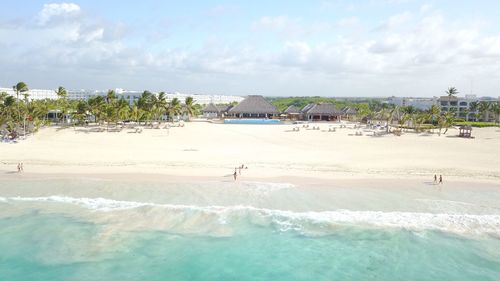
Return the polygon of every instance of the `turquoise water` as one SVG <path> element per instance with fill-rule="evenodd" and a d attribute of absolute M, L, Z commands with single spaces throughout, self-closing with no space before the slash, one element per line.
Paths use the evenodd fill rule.
<path fill-rule="evenodd" d="M 483 201 L 479 204 L 446 200 L 436 201 L 419 191 L 417 200 L 412 199 L 413 193 L 400 193 L 397 198 L 404 198 L 415 205 L 413 210 L 403 211 L 399 205 L 396 211 L 345 210 L 332 206 L 313 210 L 312 204 L 322 204 L 322 199 L 332 203 L 330 196 L 341 196 L 338 189 L 330 195 L 323 187 L 302 189 L 291 185 L 277 185 L 262 183 L 242 184 L 210 184 L 168 186 L 136 183 L 132 184 L 96 181 L 11 182 L 8 188 L 0 188 L 0 280 L 93 280 L 219 280 L 500 280 L 500 217 L 495 207 L 496 201 Z M 385 194 L 378 199 L 374 194 L 369 201 L 388 207 Z M 98 191 L 100 196 L 121 196 L 129 198 L 113 199 L 90 196 Z M 16 192 L 41 193 L 36 196 L 15 195 Z M 432 211 L 441 203 L 438 213 Z M 440 199 L 450 199 L 439 193 Z M 352 205 L 342 198 L 342 204 Z M 369 209 L 377 209 L 377 205 L 371 205 Z M 73 192 L 72 196 L 59 194 Z M 152 198 L 163 201 L 153 203 Z M 291 203 L 296 210 L 286 206 Z M 352 192 L 345 197 L 353 197 Z"/>
<path fill-rule="evenodd" d="M 419 233 L 399 230 L 385 231 L 355 227 L 341 228 L 334 234 L 316 237 L 309 237 L 290 232 L 278 232 L 256 227 L 230 237 L 214 237 L 199 235 L 179 235 L 166 232 L 150 231 L 116 232 L 108 239 L 121 241 L 107 248 L 96 247 L 100 242 L 98 238 L 103 226 L 64 216 L 42 214 L 35 212 L 14 218 L 0 219 L 0 280 L 230 280 L 500 280 L 500 262 L 498 254 L 500 240 L 492 238 L 470 239 L 431 231 Z"/>

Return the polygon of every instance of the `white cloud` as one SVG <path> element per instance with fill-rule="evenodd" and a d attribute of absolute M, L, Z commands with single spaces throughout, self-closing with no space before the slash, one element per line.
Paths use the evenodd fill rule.
<path fill-rule="evenodd" d="M 360 22 L 358 17 L 352 16 L 354 17 L 350 17 L 342 18 L 336 22 L 339 27 L 348 27 L 356 25 Z"/>
<path fill-rule="evenodd" d="M 31 82 L 64 84 L 68 87 L 105 88 L 121 87 L 138 88 L 155 85 L 151 88 L 190 89 L 218 90 L 224 93 L 240 90 L 244 93 L 283 94 L 295 95 L 306 94 L 330 94 L 329 89 L 337 89 L 333 94 L 351 95 L 384 95 L 386 90 L 395 88 L 394 84 L 400 83 L 414 91 L 422 90 L 426 87 L 454 84 L 453 80 L 470 74 L 498 78 L 500 71 L 500 34 L 483 34 L 481 26 L 465 22 L 451 22 L 438 13 L 418 14 L 402 13 L 386 18 L 384 32 L 370 32 L 373 27 L 356 17 L 335 19 L 330 22 L 306 22 L 302 19 L 283 16 L 261 18 L 252 24 L 253 35 L 269 31 L 276 36 L 274 48 L 266 48 L 258 42 L 238 42 L 227 45 L 221 36 L 200 47 L 179 48 L 158 44 L 149 49 L 151 42 L 145 47 L 129 44 L 138 38 L 128 38 L 124 24 L 105 22 L 81 12 L 79 8 L 48 8 L 44 6 L 35 19 L 41 19 L 43 13 L 47 24 L 36 26 L 28 23 L 11 25 L 0 22 L 0 44 L 6 52 L 0 52 L 0 64 L 9 66 L 9 71 L 0 72 L 1 84 L 19 80 Z M 349 27 L 355 25 L 356 32 L 348 33 L 338 27 Z M 408 95 L 432 95 L 432 92 L 407 92 Z M 22 43 L 4 38 L 24 38 Z M 72 20 L 58 20 L 69 15 Z"/>
<path fill-rule="evenodd" d="M 80 6 L 74 3 L 53 3 L 49 4 L 44 4 L 43 9 L 39 12 L 38 17 L 38 23 L 43 25 L 51 21 L 53 18 L 70 16 L 78 14 L 80 11 Z"/>
<path fill-rule="evenodd" d="M 256 30 L 266 30 L 281 31 L 294 26 L 297 25 L 297 19 L 290 19 L 289 17 L 283 16 L 278 16 L 274 17 L 264 16 L 266 17 L 262 17 L 257 21 L 253 23 L 253 29 Z"/>
<path fill-rule="evenodd" d="M 390 30 L 401 27 L 403 25 L 408 22 L 412 19 L 412 14 L 409 12 L 405 12 L 392 16 L 378 27 L 376 30 Z"/>
<path fill-rule="evenodd" d="M 431 4 L 425 4 L 420 7 L 420 12 L 422 13 L 426 13 L 430 11 L 433 7 Z"/>

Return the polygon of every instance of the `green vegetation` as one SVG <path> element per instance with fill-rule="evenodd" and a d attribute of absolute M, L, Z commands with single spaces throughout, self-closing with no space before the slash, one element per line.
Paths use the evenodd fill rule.
<path fill-rule="evenodd" d="M 449 87 L 447 91 L 444 93 L 446 93 L 448 97 L 456 97 L 454 96 L 458 95 L 459 92 L 458 91 L 455 87 Z"/>
<path fill-rule="evenodd" d="M 455 125 L 468 125 L 474 127 L 482 128 L 487 127 L 500 127 L 500 125 L 499 123 L 489 122 L 456 122 Z"/>
<path fill-rule="evenodd" d="M 284 98 L 278 97 L 280 98 L 268 98 L 271 102 L 272 104 L 278 108 L 278 110 L 282 112 L 287 108 L 292 105 L 302 108 L 308 104 L 313 103 L 336 103 L 336 100 L 334 98 L 320 97 L 282 97 Z"/>
<path fill-rule="evenodd" d="M 368 99 L 356 101 L 351 101 L 325 97 L 280 97 L 268 98 L 268 100 L 282 112 L 287 108 L 292 105 L 293 105 L 299 108 L 302 108 L 308 104 L 315 103 L 331 103 L 335 104 L 337 108 L 341 109 L 345 107 L 350 107 L 357 110 L 357 118 L 360 120 L 370 115 L 372 112 L 379 111 L 383 108 L 387 108 L 391 107 L 386 103 L 382 103 L 381 100 L 375 99 Z"/>
<path fill-rule="evenodd" d="M 20 82 L 13 86 L 17 96 L 11 96 L 6 93 L 0 93 L 0 137 L 16 138 L 21 135 L 26 135 L 34 132 L 44 125 L 48 125 L 52 122 L 67 124 L 84 124 L 90 121 L 100 124 L 110 124 L 129 121 L 149 123 L 154 121 L 159 122 L 163 121 L 163 116 L 167 116 L 169 121 L 178 116 L 183 115 L 188 117 L 195 116 L 201 112 L 201 105 L 195 105 L 192 97 L 187 97 L 183 104 L 177 97 L 168 102 L 165 93 L 153 94 L 148 91 L 144 91 L 140 98 L 131 105 L 126 100 L 118 98 L 115 92 L 111 90 L 104 96 L 93 96 L 86 101 L 82 100 L 67 100 L 67 92 L 64 87 L 60 87 L 55 91 L 58 96 L 58 100 L 29 100 L 29 88 L 25 82 Z M 51 111 L 56 113 L 56 118 L 48 119 Z"/>

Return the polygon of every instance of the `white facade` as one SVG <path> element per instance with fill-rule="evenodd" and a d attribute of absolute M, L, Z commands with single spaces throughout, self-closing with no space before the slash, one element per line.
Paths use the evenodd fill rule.
<path fill-rule="evenodd" d="M 467 95 L 464 97 L 453 97 L 443 96 L 439 98 L 439 104 L 441 108 L 441 111 L 446 112 L 451 111 L 455 111 L 458 117 L 463 118 L 467 120 L 476 120 L 476 114 L 479 113 L 478 109 L 475 111 L 470 111 L 470 107 L 472 102 L 476 102 L 478 103 L 483 101 L 487 102 L 496 103 L 500 103 L 500 99 L 490 98 L 482 97 L 484 98 L 479 98 L 474 95 Z M 495 115 L 491 114 L 490 119 Z"/>
<path fill-rule="evenodd" d="M 227 104 L 233 102 L 240 102 L 244 98 L 239 96 L 219 95 L 192 95 L 177 93 L 166 93 L 165 97 L 167 101 L 171 101 L 174 98 L 178 98 L 182 103 L 187 97 L 191 97 L 194 99 L 194 103 L 202 105 L 211 103 L 212 102 L 216 104 Z M 87 100 L 91 97 L 96 96 L 106 96 L 108 91 L 88 91 L 83 90 L 79 91 L 68 91 L 68 98 L 72 100 Z M 115 92 L 118 99 L 122 98 L 126 100 L 131 104 L 140 98 L 143 92 L 139 91 L 126 91 L 122 89 L 116 89 Z M 159 93 L 153 93 L 157 95 Z"/>
<path fill-rule="evenodd" d="M 422 98 L 402 97 L 391 97 L 386 101 L 390 104 L 396 105 L 399 106 L 411 106 L 419 110 L 425 110 L 429 109 L 432 105 L 437 105 L 438 103 L 438 99 L 437 97 L 429 98 Z"/>
<path fill-rule="evenodd" d="M 227 104 L 233 102 L 239 102 L 243 100 L 244 97 L 227 95 L 192 95 L 177 93 L 166 93 L 166 97 L 167 101 L 171 101 L 173 98 L 177 98 L 183 103 L 186 97 L 193 97 L 195 104 L 202 104 L 200 105 L 208 104 L 212 102 L 215 104 Z M 108 91 L 93 91 L 79 90 L 77 91 L 68 91 L 68 99 L 73 100 L 87 100 L 91 97 L 96 96 L 106 96 Z M 29 100 L 56 99 L 58 98 L 55 90 L 37 89 L 31 89 L 27 92 Z M 143 92 L 139 91 L 126 91 L 122 89 L 116 89 L 115 92 L 118 98 L 119 99 L 123 98 L 132 104 L 139 99 Z M 16 92 L 11 88 L 0 88 L 0 92 L 5 92 L 9 95 L 16 96 Z M 20 99 L 24 98 L 21 92 L 20 94 Z"/>
<path fill-rule="evenodd" d="M 31 100 L 55 99 L 57 99 L 57 95 L 55 91 L 54 90 L 36 89 L 30 89 L 29 91 L 22 93 L 19 94 L 19 98 L 22 99 L 24 98 L 23 94 L 28 94 L 28 99 Z M 0 92 L 5 92 L 9 95 L 16 97 L 16 91 L 15 91 L 11 88 L 0 88 Z"/>

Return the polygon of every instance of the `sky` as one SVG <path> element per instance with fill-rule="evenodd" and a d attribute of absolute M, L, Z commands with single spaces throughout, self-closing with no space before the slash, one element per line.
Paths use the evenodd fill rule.
<path fill-rule="evenodd" d="M 500 97 L 500 0 L 430 0 L 426 1 L 408 0 L 342 0 L 194 1 L 143 0 L 139 1 L 76 1 L 67 2 L 2 0 L 0 6 L 0 87 L 10 87 L 19 81 L 25 81 L 30 88 L 47 89 L 63 86 L 69 89 L 113 89 L 144 90 L 204 94 L 287 96 L 335 96 L 339 97 L 408 96 L 429 97 L 443 95 L 448 87 L 455 86 L 461 94 Z"/>

